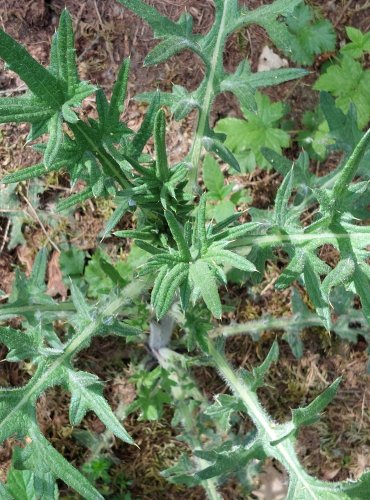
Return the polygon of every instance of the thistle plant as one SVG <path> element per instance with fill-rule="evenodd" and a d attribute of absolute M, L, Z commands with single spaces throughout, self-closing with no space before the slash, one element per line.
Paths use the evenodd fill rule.
<path fill-rule="evenodd" d="M 77 427 L 88 411 L 93 411 L 111 434 L 131 445 L 135 444 L 120 421 L 128 412 L 139 409 L 138 401 L 117 417 L 102 394 L 103 384 L 94 374 L 77 369 L 75 361 L 81 351 L 89 346 L 94 336 L 114 334 L 139 344 L 147 340 L 152 355 L 167 374 L 161 390 L 166 402 L 173 401 L 175 426 L 182 425 L 191 454 L 163 473 L 170 481 L 203 486 L 209 498 L 220 499 L 219 483 L 227 474 L 242 474 L 248 464 L 271 457 L 280 462 L 289 475 L 288 499 L 367 498 L 370 487 L 370 473 L 365 473 L 356 481 L 330 483 L 316 479 L 306 472 L 297 455 L 294 444 L 300 427 L 316 422 L 339 388 L 339 378 L 307 406 L 293 410 L 291 420 L 278 424 L 266 411 L 257 394 L 272 363 L 278 361 L 278 346 L 275 341 L 265 361 L 250 372 L 232 368 L 224 352 L 223 337 L 243 331 L 255 334 L 262 330 L 260 324 L 225 325 L 223 299 L 230 269 L 244 271 L 246 287 L 251 288 L 264 274 L 267 260 L 277 258 L 277 250 L 283 249 L 289 258 L 275 285 L 278 290 L 298 284 L 306 291 L 314 310 L 308 311 L 293 291 L 293 319 L 281 325 L 275 317 L 265 322 L 262 329 L 286 329 L 288 342 L 298 357 L 304 348 L 299 337 L 300 326 L 319 325 L 355 339 L 357 330 L 351 328 L 352 320 L 360 324 L 367 338 L 370 324 L 369 268 L 368 181 L 362 179 L 362 163 L 368 149 L 370 133 L 358 132 L 358 141 L 343 144 L 336 136 L 336 147 L 344 151 L 343 160 L 327 175 L 317 176 L 309 170 L 308 155 L 302 154 L 294 163 L 272 149 L 262 149 L 261 154 L 282 177 L 272 210 L 248 209 L 248 221 L 241 223 L 239 211 L 217 222 L 207 219 L 207 193 L 201 193 L 198 183 L 205 150 L 237 171 L 240 165 L 225 143 L 225 136 L 214 131 L 210 124 L 210 111 L 217 94 L 230 90 L 251 116 L 258 111 L 258 89 L 304 76 L 307 72 L 296 67 L 253 74 L 247 60 L 233 73 L 226 73 L 221 58 L 230 33 L 255 23 L 263 27 L 277 46 L 292 54 L 292 16 L 305 10 L 300 0 L 277 1 L 254 10 L 239 6 L 237 0 L 215 0 L 215 22 L 206 35 L 193 34 L 191 14 L 184 13 L 176 23 L 142 0 L 119 0 L 148 23 L 161 41 L 146 57 L 146 65 L 157 64 L 186 48 L 197 54 L 205 65 L 204 79 L 193 93 L 177 85 L 170 94 L 158 91 L 137 96 L 150 104 L 138 132 L 133 132 L 121 119 L 129 74 L 129 60 L 122 62 L 109 100 L 102 89 L 80 80 L 76 66 L 71 15 L 65 10 L 61 15 L 59 27 L 52 41 L 49 68 L 44 68 L 17 42 L 0 29 L 0 56 L 29 88 L 23 97 L 0 99 L 0 123 L 21 122 L 31 123 L 29 139 L 43 158 L 39 164 L 6 175 L 1 182 L 11 184 L 59 170 L 67 171 L 73 185 L 78 180 L 85 182 L 84 190 L 59 202 L 60 211 L 90 198 L 111 197 L 117 206 L 103 233 L 112 233 L 126 211 L 135 212 L 136 228 L 114 232 L 117 237 L 132 239 L 148 256 L 132 283 L 122 283 L 113 265 L 106 262 L 101 267 L 115 285 L 95 303 L 84 297 L 84 287 L 70 281 L 70 300 L 58 303 L 45 294 L 46 248 L 39 252 L 29 279 L 18 271 L 8 303 L 0 307 L 0 320 L 20 317 L 20 329 L 0 326 L 0 341 L 8 347 L 8 362 L 28 361 L 34 368 L 31 378 L 24 386 L 0 390 L 0 442 L 14 436 L 22 445 L 15 448 L 8 484 L 0 484 L 2 498 L 16 498 L 14 474 L 29 482 L 34 498 L 57 499 L 57 478 L 88 500 L 103 498 L 99 491 L 49 443 L 39 428 L 36 416 L 36 401 L 49 387 L 60 386 L 71 393 L 70 424 Z M 181 162 L 170 166 L 167 153 L 165 105 L 179 121 L 196 108 L 196 124 L 191 151 Z M 201 392 L 190 374 L 191 366 L 204 364 L 216 369 L 229 387 L 230 394 L 216 395 L 212 405 Z M 255 425 L 255 431 L 245 436 L 236 436 L 229 422 L 245 412 Z M 137 301 L 147 304 L 142 314 L 149 325 L 150 338 L 131 324 L 137 312 Z M 343 125 L 343 114 L 333 106 L 330 98 L 323 96 L 328 122 Z M 83 118 L 80 112 L 85 97 L 95 94 L 97 118 Z M 338 262 L 328 264 L 318 254 L 323 245 L 332 245 L 339 254 Z M 176 326 L 187 344 L 189 355 L 178 354 L 171 335 Z M 347 296 L 346 314 L 334 319 L 333 311 L 338 293 Z M 154 158 L 144 149 L 151 136 L 154 141 Z M 55 321 L 62 318 L 65 325 L 63 335 L 58 334 Z M 353 308 L 354 296 L 358 299 L 362 309 Z"/>

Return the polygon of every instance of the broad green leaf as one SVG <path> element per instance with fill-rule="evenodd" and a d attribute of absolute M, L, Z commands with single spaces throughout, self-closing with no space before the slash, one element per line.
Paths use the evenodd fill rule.
<path fill-rule="evenodd" d="M 286 21 L 291 38 L 291 51 L 288 56 L 294 61 L 300 64 L 308 65 L 312 64 L 315 56 L 325 52 L 335 51 L 336 37 L 333 25 L 328 20 L 320 19 L 315 19 L 315 13 L 311 7 L 303 3 L 296 7 L 291 15 L 286 18 Z"/>
<path fill-rule="evenodd" d="M 289 145 L 289 137 L 287 133 L 278 127 L 280 122 L 284 115 L 284 109 L 282 103 L 271 103 L 268 97 L 257 92 L 255 96 L 257 111 L 253 113 L 244 108 L 245 121 L 237 118 L 226 118 L 219 121 L 216 126 L 216 131 L 226 134 L 225 146 L 235 153 L 244 153 L 251 150 L 255 156 L 257 164 L 262 167 L 268 167 L 269 165 L 262 155 L 261 148 L 268 148 L 280 154 L 281 150 Z"/>
<path fill-rule="evenodd" d="M 355 59 L 362 57 L 364 53 L 370 52 L 370 32 L 363 33 L 358 29 L 354 27 L 346 27 L 346 31 L 347 35 L 351 42 L 341 47 L 341 53 L 349 56 Z"/>
<path fill-rule="evenodd" d="M 370 70 L 364 69 L 360 62 L 356 61 L 346 54 L 338 63 L 330 66 L 325 73 L 321 75 L 314 85 L 315 90 L 323 90 L 332 93 L 336 98 L 336 104 L 343 112 L 347 113 L 352 102 L 355 105 L 358 116 L 358 124 L 361 129 L 367 124 L 370 116 L 370 101 L 369 97 L 370 79 Z"/>

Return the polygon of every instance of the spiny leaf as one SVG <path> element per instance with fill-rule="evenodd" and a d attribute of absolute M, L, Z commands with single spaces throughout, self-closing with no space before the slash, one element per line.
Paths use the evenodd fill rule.
<path fill-rule="evenodd" d="M 37 455 L 38 461 L 45 465 L 57 477 L 58 477 L 80 494 L 84 498 L 88 500 L 103 500 L 102 496 L 81 473 L 68 462 L 58 451 L 54 449 L 37 428 L 32 428 L 30 432 L 30 437 L 32 440 L 33 453 Z"/>
<path fill-rule="evenodd" d="M 56 112 L 50 120 L 48 128 L 49 136 L 49 141 L 48 141 L 44 156 L 44 163 L 46 168 L 52 167 L 54 161 L 57 157 L 60 150 L 62 146 L 63 142 L 62 116 L 60 112 Z"/>
<path fill-rule="evenodd" d="M 230 150 L 218 139 L 215 137 L 204 136 L 203 139 L 203 144 L 205 148 L 208 152 L 212 152 L 216 154 L 222 160 L 229 165 L 235 170 L 239 172 L 241 171 L 240 166 L 237 160 Z"/>
<path fill-rule="evenodd" d="M 130 66 L 130 60 L 126 58 L 122 63 L 119 69 L 118 76 L 113 88 L 111 100 L 109 106 L 107 113 L 106 119 L 104 120 L 105 126 L 108 130 L 116 126 L 124 109 L 124 100 L 126 95 Z"/>
<path fill-rule="evenodd" d="M 183 230 L 174 215 L 170 211 L 166 211 L 165 216 L 173 237 L 175 241 L 179 251 L 181 258 L 185 261 L 191 261 L 191 256 L 189 248 L 186 242 L 184 237 Z"/>
<path fill-rule="evenodd" d="M 207 263 L 202 260 L 198 260 L 190 265 L 190 277 L 193 283 L 194 287 L 198 289 L 202 297 L 208 308 L 216 318 L 221 318 L 222 314 L 222 307 L 218 291 L 216 280 Z"/>
<path fill-rule="evenodd" d="M 30 90 L 42 101 L 46 103 L 48 107 L 56 110 L 63 104 L 64 100 L 63 92 L 57 79 L 46 69 L 33 58 L 28 51 L 0 28 L 0 57 L 7 62 L 9 68 L 19 75 L 19 76 L 27 85 Z"/>
<path fill-rule="evenodd" d="M 304 425 L 310 425 L 315 422 L 319 419 L 321 413 L 334 398 L 337 392 L 341 379 L 339 378 L 334 382 L 323 392 L 318 396 L 307 406 L 303 408 L 292 410 L 292 419 L 293 423 L 297 429 Z"/>
<path fill-rule="evenodd" d="M 73 370 L 68 370 L 68 387 L 72 394 L 70 406 L 70 420 L 72 425 L 78 425 L 85 415 L 87 411 L 94 411 L 98 417 L 111 431 L 117 437 L 130 444 L 133 444 L 133 440 L 122 426 L 112 411 L 107 402 L 102 395 L 102 385 L 98 378 L 92 374 L 84 372 L 76 372 Z"/>
<path fill-rule="evenodd" d="M 48 107 L 40 100 L 33 98 L 22 96 L 23 97 L 9 98 L 0 98 L 0 123 L 20 122 L 37 123 L 49 119 L 54 113 L 52 108 Z"/>
<path fill-rule="evenodd" d="M 52 166 L 46 168 L 43 163 L 24 168 L 23 169 L 10 174 L 8 174 L 1 179 L 1 182 L 5 184 L 17 183 L 23 181 L 44 175 L 49 172 L 56 171 L 60 169 L 66 165 L 66 161 L 62 160 L 63 161 L 55 161 Z"/>
<path fill-rule="evenodd" d="M 171 305 L 176 291 L 179 286 L 186 280 L 188 276 L 189 268 L 188 264 L 183 263 L 179 263 L 174 266 L 164 277 L 160 283 L 158 290 L 154 299 L 155 308 L 158 320 L 162 318 L 168 311 Z"/>
<path fill-rule="evenodd" d="M 201 49 L 197 43 L 187 37 L 171 36 L 166 38 L 163 42 L 159 43 L 146 57 L 144 63 L 145 66 L 149 66 L 159 64 L 164 61 L 176 54 L 183 51 L 185 49 L 189 49 L 201 56 L 203 55 Z"/>
<path fill-rule="evenodd" d="M 77 204 L 81 203 L 86 200 L 90 198 L 93 198 L 93 193 L 91 188 L 86 188 L 86 189 L 80 192 L 70 196 L 64 200 L 58 203 L 57 208 L 56 206 L 56 211 L 59 212 L 66 210 Z"/>
<path fill-rule="evenodd" d="M 57 35 L 58 65 L 59 63 L 60 76 L 64 81 L 66 85 L 66 91 L 69 98 L 73 97 L 79 81 L 78 77 L 75 57 L 74 38 L 72 22 L 69 12 L 65 8 L 61 15 L 58 28 Z"/>
<path fill-rule="evenodd" d="M 170 172 L 168 166 L 166 147 L 165 139 L 166 135 L 166 121 L 165 114 L 163 110 L 159 110 L 156 116 L 154 126 L 154 137 L 156 156 L 156 168 L 157 176 L 162 182 L 166 182 L 170 176 Z"/>

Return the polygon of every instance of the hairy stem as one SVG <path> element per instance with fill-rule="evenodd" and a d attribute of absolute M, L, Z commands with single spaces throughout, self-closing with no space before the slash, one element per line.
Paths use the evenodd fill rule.
<path fill-rule="evenodd" d="M 189 388 L 183 388 L 184 382 L 184 368 L 179 366 L 178 362 L 176 362 L 176 354 L 169 349 L 164 348 L 153 351 L 160 365 L 171 373 L 171 377 L 176 383 L 171 390 L 173 396 L 182 418 L 182 423 L 188 442 L 193 450 L 199 450 L 203 448 L 198 429 L 196 420 L 189 405 L 189 397 L 192 396 L 194 400 L 202 401 L 205 406 L 209 403 L 194 385 L 189 395 Z M 207 494 L 208 500 L 222 500 L 222 496 L 218 493 L 216 480 L 212 478 L 201 482 L 201 484 Z M 193 457 L 199 471 L 210 464 L 199 457 Z M 190 376 L 186 373 L 185 378 L 189 381 Z"/>
<path fill-rule="evenodd" d="M 190 190 L 197 190 L 198 180 L 198 176 L 200 165 L 203 146 L 203 138 L 209 126 L 209 116 L 215 95 L 216 79 L 216 75 L 217 69 L 223 60 L 223 55 L 225 40 L 227 35 L 226 26 L 226 21 L 230 0 L 224 0 L 223 12 L 218 27 L 218 34 L 214 48 L 210 65 L 207 69 L 206 84 L 202 107 L 200 111 L 198 121 L 195 137 L 190 155 L 190 159 L 191 167 L 189 175 L 189 185 Z"/>
<path fill-rule="evenodd" d="M 228 245 L 228 248 L 234 248 L 255 245 L 263 247 L 280 246 L 288 244 L 295 245 L 295 246 L 317 240 L 319 242 L 323 240 L 327 243 L 331 243 L 335 244 L 339 239 L 348 240 L 354 237 L 359 238 L 370 238 L 370 233 L 367 231 L 353 233 L 347 232 L 336 232 L 328 230 L 327 231 L 315 234 L 310 233 L 282 234 L 260 235 L 253 235 L 238 239 L 238 240 Z"/>
<path fill-rule="evenodd" d="M 64 352 L 53 361 L 39 378 L 36 374 L 24 388 L 24 393 L 22 398 L 19 402 L 0 423 L 0 433 L 3 426 L 6 426 L 11 419 L 15 418 L 16 415 L 22 412 L 23 408 L 28 405 L 30 401 L 37 399 L 42 392 L 44 392 L 48 385 L 48 381 L 53 379 L 53 376 L 60 367 L 71 359 L 85 346 L 86 346 L 91 338 L 98 333 L 99 329 L 103 326 L 106 319 L 120 313 L 123 307 L 129 303 L 143 291 L 146 285 L 142 283 L 135 282 L 123 289 L 120 296 L 111 303 L 104 311 L 82 330 L 79 334 L 69 341 L 65 348 Z"/>
<path fill-rule="evenodd" d="M 219 372 L 234 393 L 243 403 L 250 417 L 259 431 L 265 434 L 270 443 L 278 440 L 279 436 L 274 428 L 274 423 L 270 418 L 261 404 L 256 393 L 250 389 L 238 375 L 233 370 L 225 358 L 215 347 L 210 339 L 208 346 L 210 354 Z M 274 445 L 266 445 L 268 455 L 272 456 L 281 462 L 289 472 L 294 473 L 297 478 L 304 487 L 307 493 L 312 500 L 319 500 L 317 495 L 313 490 L 309 481 L 310 477 L 302 468 L 297 456 L 293 444 L 289 441 L 285 440 Z"/>

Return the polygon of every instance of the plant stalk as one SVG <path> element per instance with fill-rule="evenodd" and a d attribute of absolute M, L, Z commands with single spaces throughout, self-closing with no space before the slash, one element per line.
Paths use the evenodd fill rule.
<path fill-rule="evenodd" d="M 250 417 L 258 430 L 266 436 L 270 444 L 265 444 L 269 456 L 272 456 L 281 462 L 290 473 L 294 473 L 297 478 L 304 487 L 307 493 L 312 500 L 320 500 L 314 491 L 313 491 L 309 482 L 310 477 L 302 468 L 300 464 L 293 445 L 291 441 L 285 440 L 271 446 L 271 442 L 278 441 L 279 436 L 274 428 L 275 424 L 270 418 L 261 404 L 256 393 L 250 389 L 231 367 L 224 356 L 216 349 L 212 341 L 210 339 L 208 344 L 209 354 L 213 360 L 219 372 L 234 393 L 243 403 Z"/>

